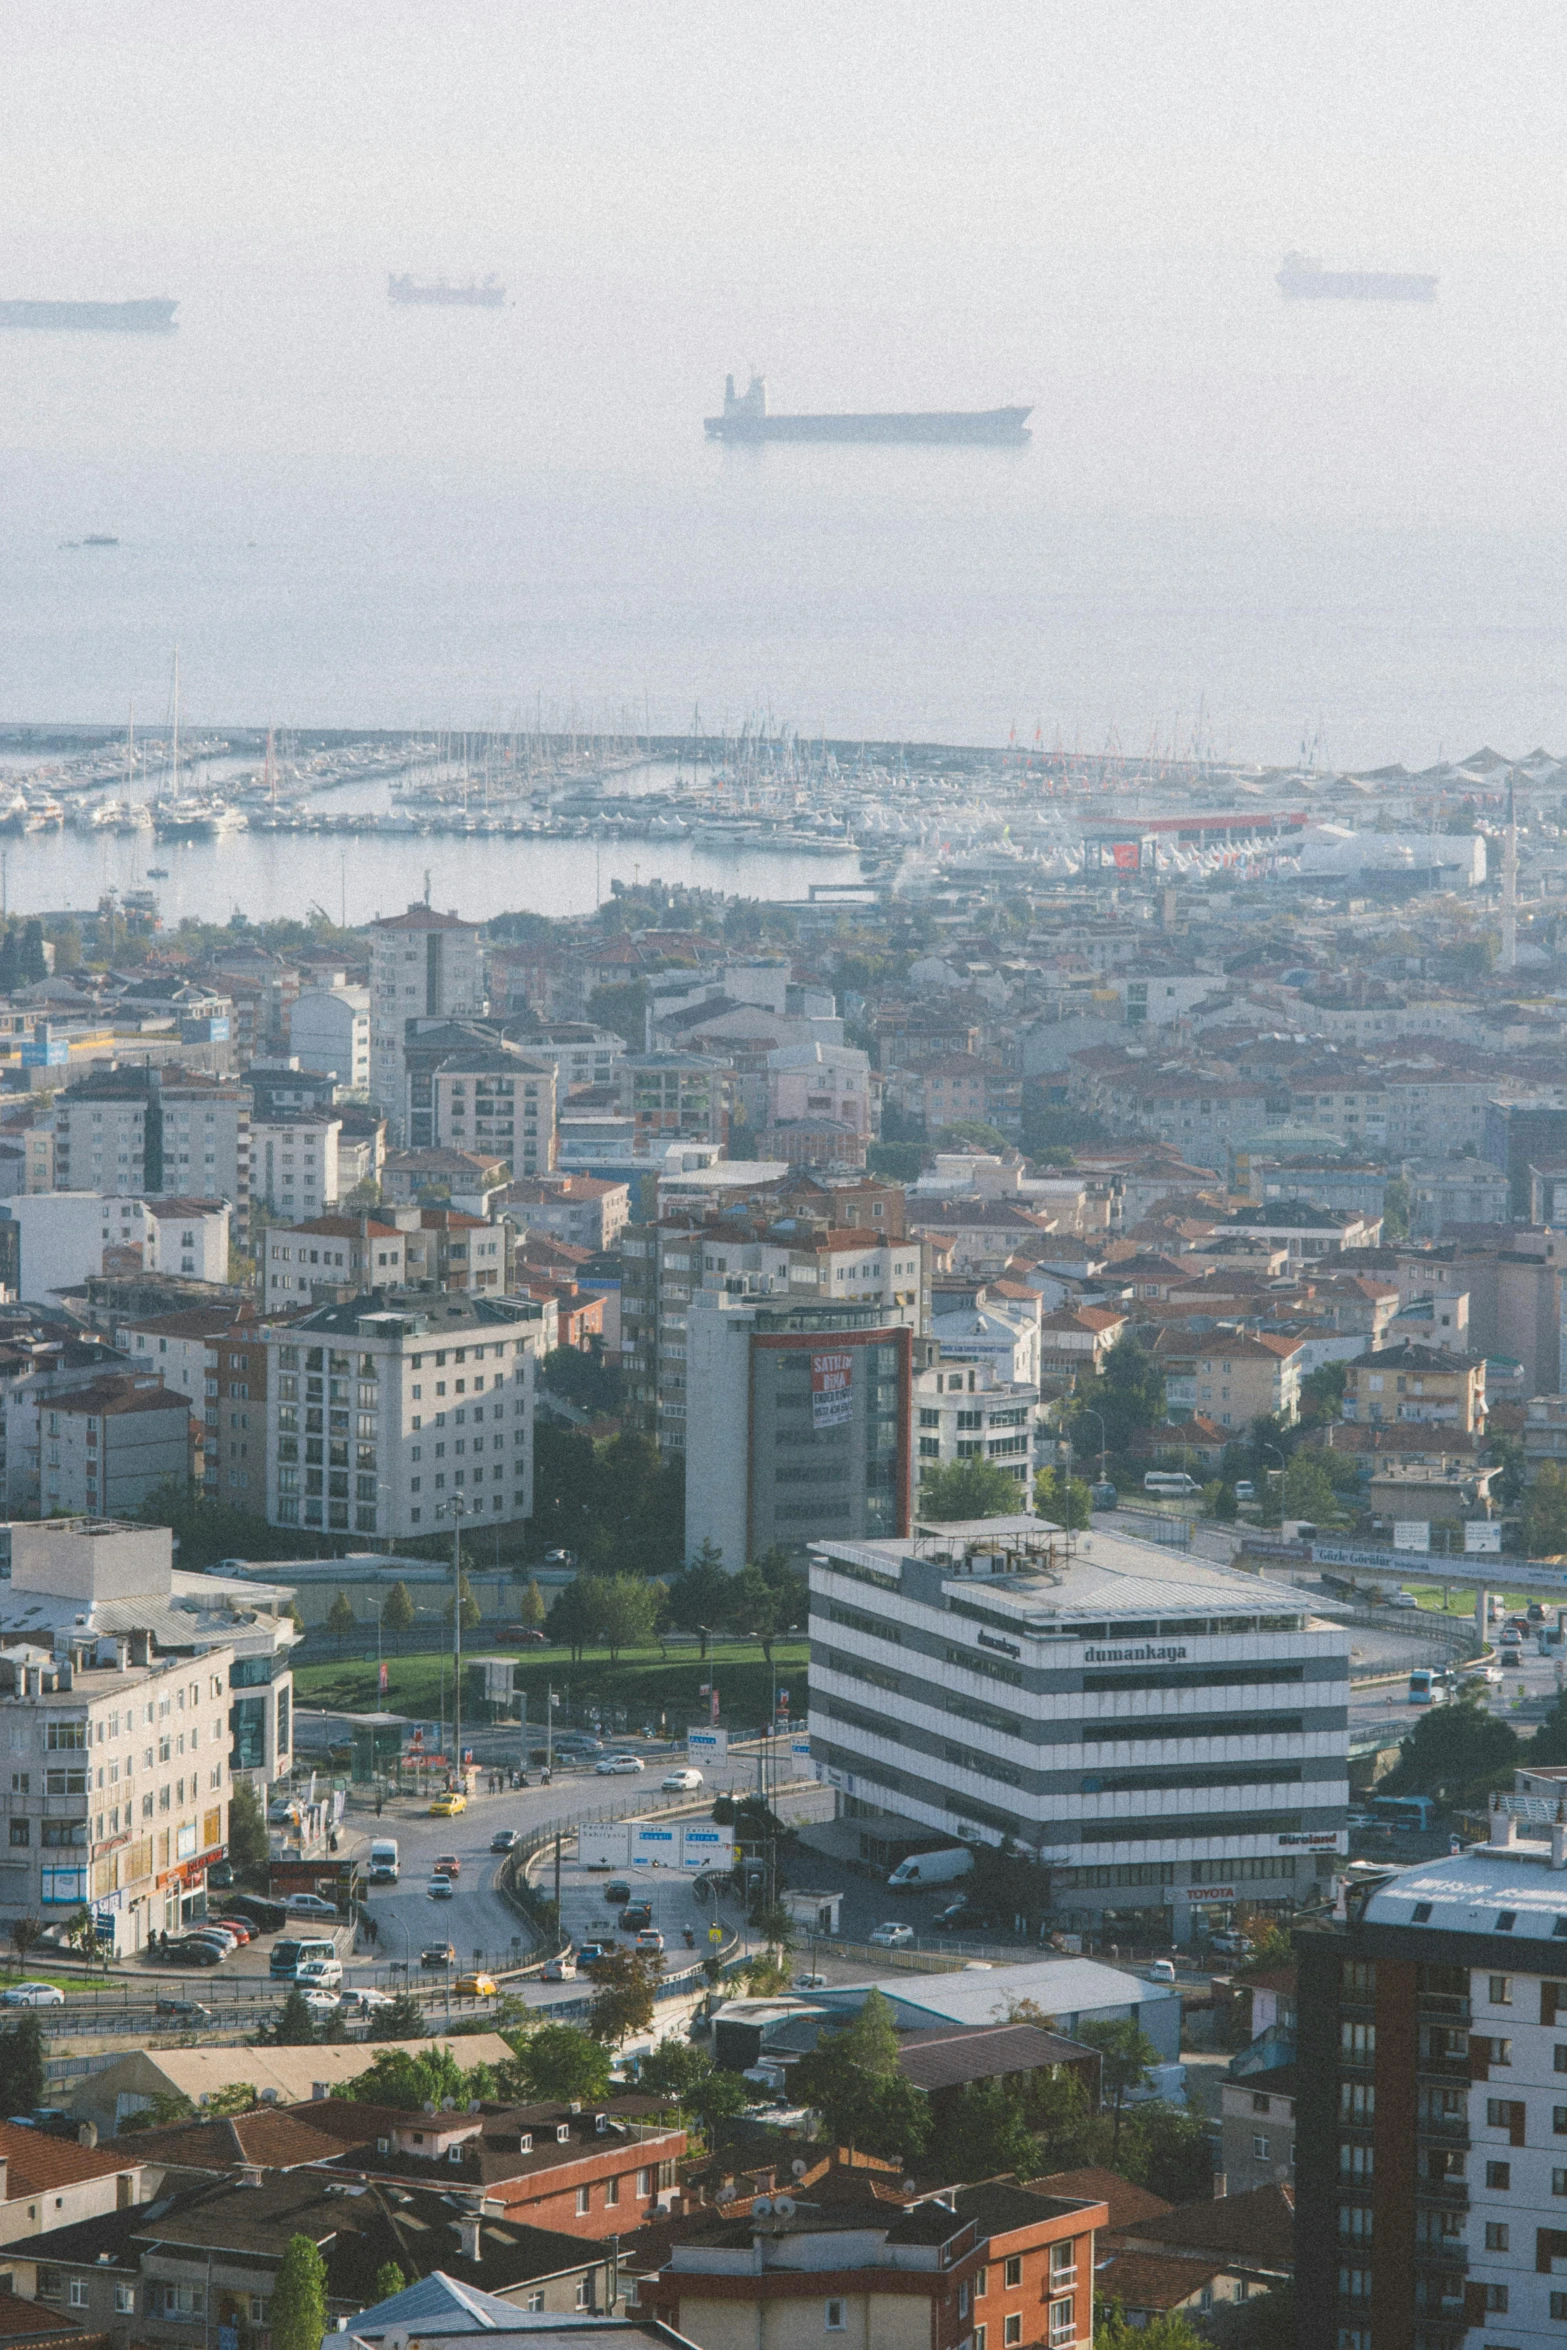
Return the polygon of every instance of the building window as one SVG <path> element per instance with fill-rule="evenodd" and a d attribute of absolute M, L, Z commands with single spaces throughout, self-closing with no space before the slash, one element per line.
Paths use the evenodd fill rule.
<path fill-rule="evenodd" d="M 1482 2287 L 1484 2298 L 1484 2307 L 1487 2314 L 1507 2314 L 1509 2307 L 1509 2289 L 1506 2285 L 1496 2284 L 1487 2284 Z"/>
<path fill-rule="evenodd" d="M 840 2331 L 846 2329 L 846 2305 L 843 2299 L 834 2297 L 827 2299 L 824 2305 L 824 2331 Z"/>
<path fill-rule="evenodd" d="M 134 2314 L 135 2299 L 134 2286 L 117 2283 L 114 2293 L 114 2306 L 116 2315 Z"/>
<path fill-rule="evenodd" d="M 1503 2252 L 1509 2251 L 1509 2227 L 1507 2223 L 1486 2222 L 1484 2232 L 1485 2247 L 1486 2251 Z"/>
<path fill-rule="evenodd" d="M 1492 1975 L 1489 1979 L 1489 2002 L 1493 2005 L 1507 2005 L 1512 2003 L 1512 1979 L 1504 1975 Z"/>
<path fill-rule="evenodd" d="M 1486 2166 L 1485 2181 L 1487 2188 L 1491 2190 L 1507 2191 L 1510 2187 L 1510 2164 L 1505 2162 L 1488 2162 Z M 1567 2173 L 1557 2172 L 1554 2177 L 1567 2179 Z"/>
<path fill-rule="evenodd" d="M 1015 2289 L 1022 2285 L 1023 2258 L 1019 2255 L 1007 2258 L 1004 2268 L 1004 2288 Z"/>
<path fill-rule="evenodd" d="M 1063 2346 L 1071 2344 L 1075 2340 L 1074 2302 L 1070 2297 L 1051 2302 L 1049 2312 L 1049 2342 L 1052 2350 L 1063 2350 Z"/>
<path fill-rule="evenodd" d="M 577 2189 L 576 2200 L 576 2212 L 578 2216 L 588 2215 L 591 2208 L 591 2188 L 586 2185 Z"/>
<path fill-rule="evenodd" d="M 1252 2151 L 1254 2159 L 1266 2161 L 1270 2158 L 1270 2140 L 1265 2134 L 1254 2133 L 1252 2141 Z"/>
<path fill-rule="evenodd" d="M 74 2309 L 86 2309 L 89 2299 L 88 2282 L 85 2278 L 73 2278 L 69 2280 L 68 2293 L 68 2305 Z"/>
<path fill-rule="evenodd" d="M 1014 2313 L 1005 2316 L 1003 2340 L 1005 2345 L 1019 2345 L 1022 2339 L 1022 2313 Z"/>

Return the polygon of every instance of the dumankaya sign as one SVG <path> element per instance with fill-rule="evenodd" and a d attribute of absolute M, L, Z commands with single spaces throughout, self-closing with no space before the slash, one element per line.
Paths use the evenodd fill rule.
<path fill-rule="evenodd" d="M 1090 1664 L 1168 1662 L 1180 1661 L 1187 1657 L 1188 1651 L 1185 1645 L 1146 1645 L 1137 1647 L 1117 1648 L 1086 1647 L 1084 1653 L 1086 1662 Z"/>

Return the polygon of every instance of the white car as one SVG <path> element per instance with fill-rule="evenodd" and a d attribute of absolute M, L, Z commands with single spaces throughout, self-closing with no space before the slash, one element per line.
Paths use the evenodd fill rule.
<path fill-rule="evenodd" d="M 693 1767 L 674 1768 L 660 1781 L 663 1791 L 694 1791 L 703 1785 L 703 1772 Z"/>
<path fill-rule="evenodd" d="M 639 1757 L 627 1754 L 612 1754 L 604 1757 L 595 1764 L 595 1775 L 625 1775 L 642 1773 L 646 1767 Z"/>
<path fill-rule="evenodd" d="M 549 1982 L 568 1982 L 576 1979 L 577 1969 L 575 1960 L 569 1953 L 547 1962 L 541 1971 L 542 1980 Z"/>
<path fill-rule="evenodd" d="M 446 1876 L 435 1876 L 427 1883 L 427 1897 L 437 1900 L 449 1900 L 454 1898 L 456 1889 L 452 1880 Z"/>
<path fill-rule="evenodd" d="M 347 1994 L 344 2003 L 361 2015 L 368 2015 L 394 2004 L 392 1995 L 370 1987 L 366 1987 Z"/>
<path fill-rule="evenodd" d="M 1419 1602 L 1415 1595 L 1404 1590 L 1399 1590 L 1389 1595 L 1384 1604 L 1391 1609 L 1407 1610 L 1419 1608 Z"/>
<path fill-rule="evenodd" d="M 825 1988 L 827 1983 L 826 1975 L 819 1973 L 803 1972 L 793 1978 L 794 1989 L 799 1992 L 808 1992 Z"/>
<path fill-rule="evenodd" d="M 323 1988 L 314 1988 L 303 1991 L 304 2003 L 312 2014 L 329 2014 L 335 2012 L 342 2004 L 340 1992 Z"/>
<path fill-rule="evenodd" d="M 871 1932 L 869 1939 L 871 1945 L 890 1949 L 910 1945 L 915 1941 L 915 1930 L 910 1924 L 898 1922 L 888 1922 L 880 1925 Z"/>
<path fill-rule="evenodd" d="M 57 1987 L 43 1982 L 23 1980 L 0 1992 L 0 2004 L 22 2007 L 51 2007 L 65 2004 L 64 1993 Z"/>

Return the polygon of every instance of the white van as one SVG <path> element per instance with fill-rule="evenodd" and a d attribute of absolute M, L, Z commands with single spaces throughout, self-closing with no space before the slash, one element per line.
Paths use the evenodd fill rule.
<path fill-rule="evenodd" d="M 294 1983 L 302 1989 L 340 1989 L 343 1979 L 343 1969 L 340 1961 L 335 1956 L 331 1958 L 319 1958 L 301 1963 L 295 1970 Z"/>
<path fill-rule="evenodd" d="M 368 1874 L 371 1884 L 387 1883 L 396 1884 L 399 1880 L 399 1844 L 394 1838 L 382 1838 L 371 1841 Z"/>
<path fill-rule="evenodd" d="M 1188 1497 L 1200 1494 L 1201 1486 L 1187 1473 L 1154 1470 L 1146 1473 L 1143 1480 L 1144 1492 L 1171 1497 Z"/>

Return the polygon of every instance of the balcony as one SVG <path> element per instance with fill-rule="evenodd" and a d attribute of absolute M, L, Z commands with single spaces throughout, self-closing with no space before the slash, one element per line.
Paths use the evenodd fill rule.
<path fill-rule="evenodd" d="M 1417 2013 L 1420 2017 L 1468 2026 L 1471 2019 L 1471 2006 L 1467 1996 L 1455 1994 L 1420 1993 L 1417 1998 Z"/>
<path fill-rule="evenodd" d="M 1415 2186 L 1416 2203 L 1454 2209 L 1468 2209 L 1469 2190 L 1467 2181 L 1460 2179 L 1418 2177 Z"/>
<path fill-rule="evenodd" d="M 1471 2144 L 1467 2117 L 1417 2117 L 1415 2126 L 1417 2143 L 1428 2142 L 1446 2147 L 1465 2149 Z"/>
<path fill-rule="evenodd" d="M 1468 2054 L 1458 2055 L 1438 2055 L 1422 2053 L 1416 2057 L 1416 2074 L 1418 2079 L 1459 2082 L 1468 2082 L 1471 2077 L 1471 2060 Z"/>
<path fill-rule="evenodd" d="M 1464 2275 L 1468 2269 L 1468 2247 L 1462 2240 L 1456 2238 L 1449 2241 L 1416 2242 L 1413 2257 L 1416 2271 L 1435 2271 L 1443 2276 Z"/>

